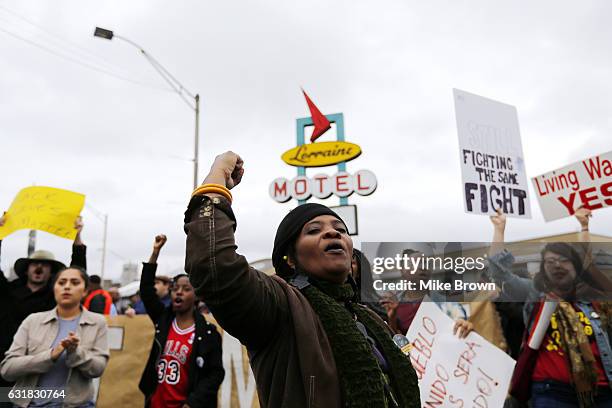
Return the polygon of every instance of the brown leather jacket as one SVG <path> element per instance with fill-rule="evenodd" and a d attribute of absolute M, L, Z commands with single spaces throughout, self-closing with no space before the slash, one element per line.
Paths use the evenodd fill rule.
<path fill-rule="evenodd" d="M 202 297 L 223 329 L 241 341 L 249 351 L 250 362 L 256 380 L 259 400 L 262 407 L 337 408 L 341 406 L 340 388 L 335 364 L 330 345 L 319 319 L 305 297 L 295 288 L 276 276 L 269 276 L 250 267 L 245 258 L 237 254 L 234 236 L 236 224 L 229 202 L 222 198 L 198 197 L 193 198 L 185 215 L 185 230 L 187 234 L 186 262 L 185 268 L 198 295 Z"/>

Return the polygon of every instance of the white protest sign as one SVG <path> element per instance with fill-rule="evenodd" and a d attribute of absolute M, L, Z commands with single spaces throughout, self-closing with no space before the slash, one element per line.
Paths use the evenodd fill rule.
<path fill-rule="evenodd" d="M 465 212 L 473 214 L 494 214 L 497 208 L 501 208 L 505 214 L 512 217 L 531 218 L 528 194 L 528 184 L 525 170 L 517 112 L 515 107 L 463 91 L 453 89 L 459 142 Z"/>
<path fill-rule="evenodd" d="M 549 221 L 573 215 L 578 207 L 583 206 L 588 209 L 593 210 L 612 205 L 612 151 L 583 160 L 534 178 L 532 180 L 544 218 Z"/>
<path fill-rule="evenodd" d="M 464 339 L 460 339 L 452 333 L 454 322 L 439 309 L 436 304 L 430 301 L 423 301 L 406 335 L 413 345 L 410 357 L 419 379 L 421 407 L 459 407 L 493 408 L 502 407 L 506 397 L 515 363 L 513 359 L 473 331 Z"/>

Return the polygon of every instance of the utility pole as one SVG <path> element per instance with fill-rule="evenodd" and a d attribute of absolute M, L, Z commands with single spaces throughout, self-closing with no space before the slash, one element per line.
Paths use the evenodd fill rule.
<path fill-rule="evenodd" d="M 140 52 L 173 90 L 189 107 L 195 111 L 195 125 L 194 160 L 194 175 L 193 188 L 195 189 L 199 184 L 198 180 L 199 134 L 199 114 L 200 110 L 199 99 L 199 94 L 195 95 L 189 91 L 163 66 L 138 44 L 125 37 L 116 34 L 111 30 L 105 29 L 100 27 L 96 27 L 93 36 L 108 40 L 116 38 L 125 42 L 138 49 Z"/>
<path fill-rule="evenodd" d="M 195 143 L 194 154 L 194 180 L 193 185 L 194 191 L 199 184 L 198 176 L 199 144 L 199 121 L 200 105 L 200 101 L 199 94 L 195 94 L 195 140 L 194 145 Z"/>
<path fill-rule="evenodd" d="M 103 243 L 102 251 L 101 264 L 101 270 L 100 277 L 102 281 L 104 280 L 105 264 L 106 251 L 107 241 L 107 236 L 108 218 L 108 214 L 104 214 L 104 218 Z"/>
<path fill-rule="evenodd" d="M 31 230 L 29 231 L 28 248 L 27 253 L 29 258 L 35 251 L 36 243 L 36 230 Z"/>

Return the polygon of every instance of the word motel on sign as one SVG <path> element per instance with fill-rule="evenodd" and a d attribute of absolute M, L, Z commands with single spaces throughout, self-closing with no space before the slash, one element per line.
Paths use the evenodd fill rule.
<path fill-rule="evenodd" d="M 365 196 L 372 194 L 377 189 L 377 180 L 375 174 L 368 170 L 359 170 L 354 174 L 350 174 L 346 172 L 338 172 L 332 176 L 325 174 L 317 174 L 310 178 L 306 176 L 298 176 L 290 180 L 283 178 L 277 178 L 270 184 L 269 191 L 270 196 L 277 202 L 282 203 L 289 201 L 292 198 L 298 200 L 306 200 L 313 196 L 320 199 L 324 199 L 329 197 L 333 194 L 339 197 L 347 197 L 354 193 Z"/>

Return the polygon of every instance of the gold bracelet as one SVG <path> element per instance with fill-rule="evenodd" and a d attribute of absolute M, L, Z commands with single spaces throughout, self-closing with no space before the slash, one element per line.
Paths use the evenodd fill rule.
<path fill-rule="evenodd" d="M 213 183 L 209 183 L 201 185 L 197 188 L 196 188 L 192 194 L 192 196 L 200 194 L 200 190 L 205 189 L 209 187 L 217 188 L 222 190 L 228 195 L 232 198 L 232 195 L 229 189 L 225 186 L 219 184 Z"/>
<path fill-rule="evenodd" d="M 200 188 L 191 196 L 202 195 L 209 193 L 213 193 L 218 194 L 226 198 L 231 204 L 232 200 L 232 196 L 229 194 L 224 190 L 214 187 L 207 187 L 203 188 Z"/>

